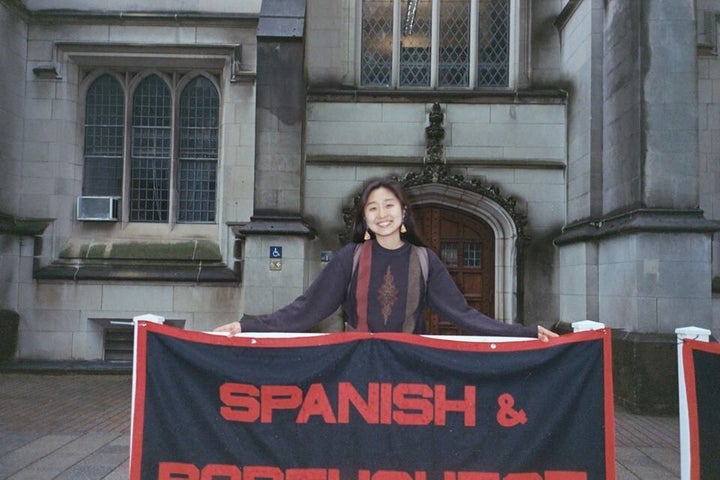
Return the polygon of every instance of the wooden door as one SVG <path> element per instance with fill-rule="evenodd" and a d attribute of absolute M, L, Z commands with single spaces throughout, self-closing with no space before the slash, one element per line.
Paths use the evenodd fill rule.
<path fill-rule="evenodd" d="M 471 306 L 494 318 L 494 292 L 495 266 L 494 262 L 495 248 L 494 233 L 488 224 L 481 220 L 455 210 L 435 207 L 420 207 L 414 210 L 419 229 L 428 246 L 437 253 L 448 269 L 453 279 Z M 466 334 L 451 323 L 441 319 L 434 312 L 429 311 L 426 316 L 426 331 L 431 334 L 449 335 Z"/>

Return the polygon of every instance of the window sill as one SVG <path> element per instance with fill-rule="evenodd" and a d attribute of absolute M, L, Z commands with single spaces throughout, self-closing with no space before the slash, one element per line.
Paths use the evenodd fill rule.
<path fill-rule="evenodd" d="M 559 89 L 506 89 L 407 89 L 403 88 L 371 89 L 351 87 L 346 88 L 320 87 L 313 87 L 308 90 L 308 102 L 344 102 L 361 103 L 374 102 L 399 103 L 412 102 L 471 103 L 483 104 L 496 103 L 515 103 L 522 101 L 537 103 L 564 104 L 567 100 L 567 92 Z"/>
<path fill-rule="evenodd" d="M 240 282 L 240 276 L 223 262 L 219 246 L 214 242 L 206 240 L 188 240 L 176 242 L 158 242 L 146 241 L 122 242 L 69 242 L 57 259 L 50 264 L 35 270 L 34 278 L 42 280 L 55 280 L 138 281 L 187 282 Z"/>
<path fill-rule="evenodd" d="M 105 281 L 161 282 L 225 283 L 240 283 L 240 277 L 236 272 L 224 265 L 218 265 L 208 266 L 200 264 L 194 265 L 135 265 L 129 264 L 123 265 L 118 263 L 99 265 L 86 265 L 82 264 L 72 265 L 58 262 L 39 269 L 34 273 L 34 278 L 38 280 Z"/>

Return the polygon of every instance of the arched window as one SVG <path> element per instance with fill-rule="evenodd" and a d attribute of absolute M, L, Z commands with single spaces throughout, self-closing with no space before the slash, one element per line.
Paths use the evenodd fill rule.
<path fill-rule="evenodd" d="M 361 0 L 360 86 L 373 87 L 476 88 L 509 86 L 510 0 Z"/>
<path fill-rule="evenodd" d="M 151 75 L 143 80 L 133 94 L 132 113 L 131 166 L 130 221 L 159 222 L 167 222 L 169 213 L 170 177 L 170 161 L 172 142 L 172 102 L 170 90 L 163 80 L 157 75 Z"/>
<path fill-rule="evenodd" d="M 216 222 L 217 168 L 219 153 L 219 93 L 214 83 L 206 76 L 196 75 L 188 79 L 169 74 L 164 79 L 161 74 L 153 73 L 142 78 L 134 89 L 130 88 L 132 76 L 116 77 L 103 73 L 88 86 L 85 101 L 85 139 L 83 181 L 83 196 L 127 198 L 122 204 L 127 208 L 126 221 L 153 223 L 212 223 Z M 132 92 L 127 113 L 125 92 Z M 128 85 L 123 85 L 118 78 L 125 78 Z"/>
<path fill-rule="evenodd" d="M 200 76 L 190 82 L 183 90 L 180 100 L 179 159 L 179 199 L 178 222 L 214 222 L 216 209 L 216 173 L 218 157 L 218 121 L 219 99 L 218 93 L 214 86 L 207 78 Z"/>
<path fill-rule="evenodd" d="M 88 87 L 85 112 L 84 146 L 83 195 L 90 196 L 122 196 L 123 167 L 124 123 L 124 93 L 121 84 L 112 76 L 108 74 L 102 74 Z"/>

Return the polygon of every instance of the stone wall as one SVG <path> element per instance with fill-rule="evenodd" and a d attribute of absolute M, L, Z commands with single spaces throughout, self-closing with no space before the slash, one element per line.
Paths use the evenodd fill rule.
<path fill-rule="evenodd" d="M 2 51 L 4 65 L 17 67 L 6 71 L 18 79 L 0 82 L 0 94 L 12 100 L 0 104 L 12 109 L 1 116 L 12 120 L 6 129 L 10 143 L 0 154 L 13 153 L 14 159 L 0 158 L 9 185 L 0 189 L 0 195 L 14 192 L 12 201 L 4 202 L 18 217 L 48 219 L 47 227 L 39 235 L 1 236 L 3 278 L 11 283 L 2 290 L 5 304 L 20 313 L 18 357 L 29 359 L 101 359 L 103 328 L 110 320 L 126 321 L 147 312 L 181 322 L 186 328 L 206 330 L 238 318 L 244 309 L 244 294 L 237 281 L 202 282 L 186 278 L 176 283 L 166 271 L 164 281 L 153 281 L 141 274 L 115 278 L 79 280 L 74 277 L 37 279 L 38 269 L 53 266 L 72 245 L 97 245 L 144 244 L 149 248 L 190 241 L 211 242 L 228 271 L 234 266 L 235 242 L 232 225 L 249 221 L 252 214 L 255 155 L 255 59 L 257 18 L 260 2 L 167 2 L 149 14 L 138 2 L 113 3 L 98 16 L 98 2 L 37 2 L 25 2 L 33 11 L 23 11 L 13 16 L 1 1 L 2 32 L 14 35 L 8 45 L 21 45 Z M 87 73 L 104 69 L 135 70 L 139 68 L 155 71 L 205 69 L 216 74 L 221 97 L 220 144 L 217 224 L 197 225 L 80 222 L 75 219 L 75 198 L 81 194 L 83 154 L 83 102 Z M 120 20 L 120 8 L 146 12 L 144 20 Z M 124 261 L 126 276 L 134 261 L 144 267 L 159 259 L 137 258 Z M 171 260 L 159 267 L 168 271 L 174 268 Z M 65 263 L 82 262 L 83 258 L 71 258 Z M 30 135 L 21 133 L 23 122 Z M 178 17 L 177 8 L 188 8 Z"/>

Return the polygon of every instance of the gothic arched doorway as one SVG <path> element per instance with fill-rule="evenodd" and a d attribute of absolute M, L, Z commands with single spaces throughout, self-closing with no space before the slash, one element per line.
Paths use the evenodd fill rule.
<path fill-rule="evenodd" d="M 515 201 L 510 197 L 503 197 L 496 188 L 485 187 L 479 182 L 468 182 L 459 177 L 450 177 L 441 167 L 429 168 L 430 172 L 414 176 L 408 174 L 403 181 L 414 212 L 419 212 L 422 217 L 419 222 L 421 230 L 436 251 L 440 257 L 440 235 L 437 241 L 433 240 L 432 227 L 422 226 L 426 222 L 424 210 L 438 209 L 438 219 L 448 211 L 460 216 L 463 223 L 467 222 L 468 228 L 477 231 L 478 238 L 484 238 L 485 253 L 481 254 L 484 262 L 482 279 L 474 278 L 477 282 L 482 281 L 485 299 L 479 309 L 501 322 L 512 323 L 517 320 L 517 260 L 519 240 L 525 238 L 522 229 L 525 221 L 524 216 L 515 210 Z M 431 218 L 430 225 L 436 225 L 439 233 L 441 223 L 433 223 Z M 477 300 L 471 296 L 467 296 L 471 304 Z M 432 173 L 438 169 L 437 175 Z"/>
<path fill-rule="evenodd" d="M 419 206 L 414 210 L 419 229 L 429 247 L 436 252 L 450 272 L 453 279 L 471 306 L 491 317 L 495 315 L 495 235 L 492 228 L 485 222 L 462 211 L 436 206 Z M 434 312 L 430 311 L 427 316 L 427 332 L 431 334 L 451 335 L 464 333 L 452 324 L 441 320 Z"/>

